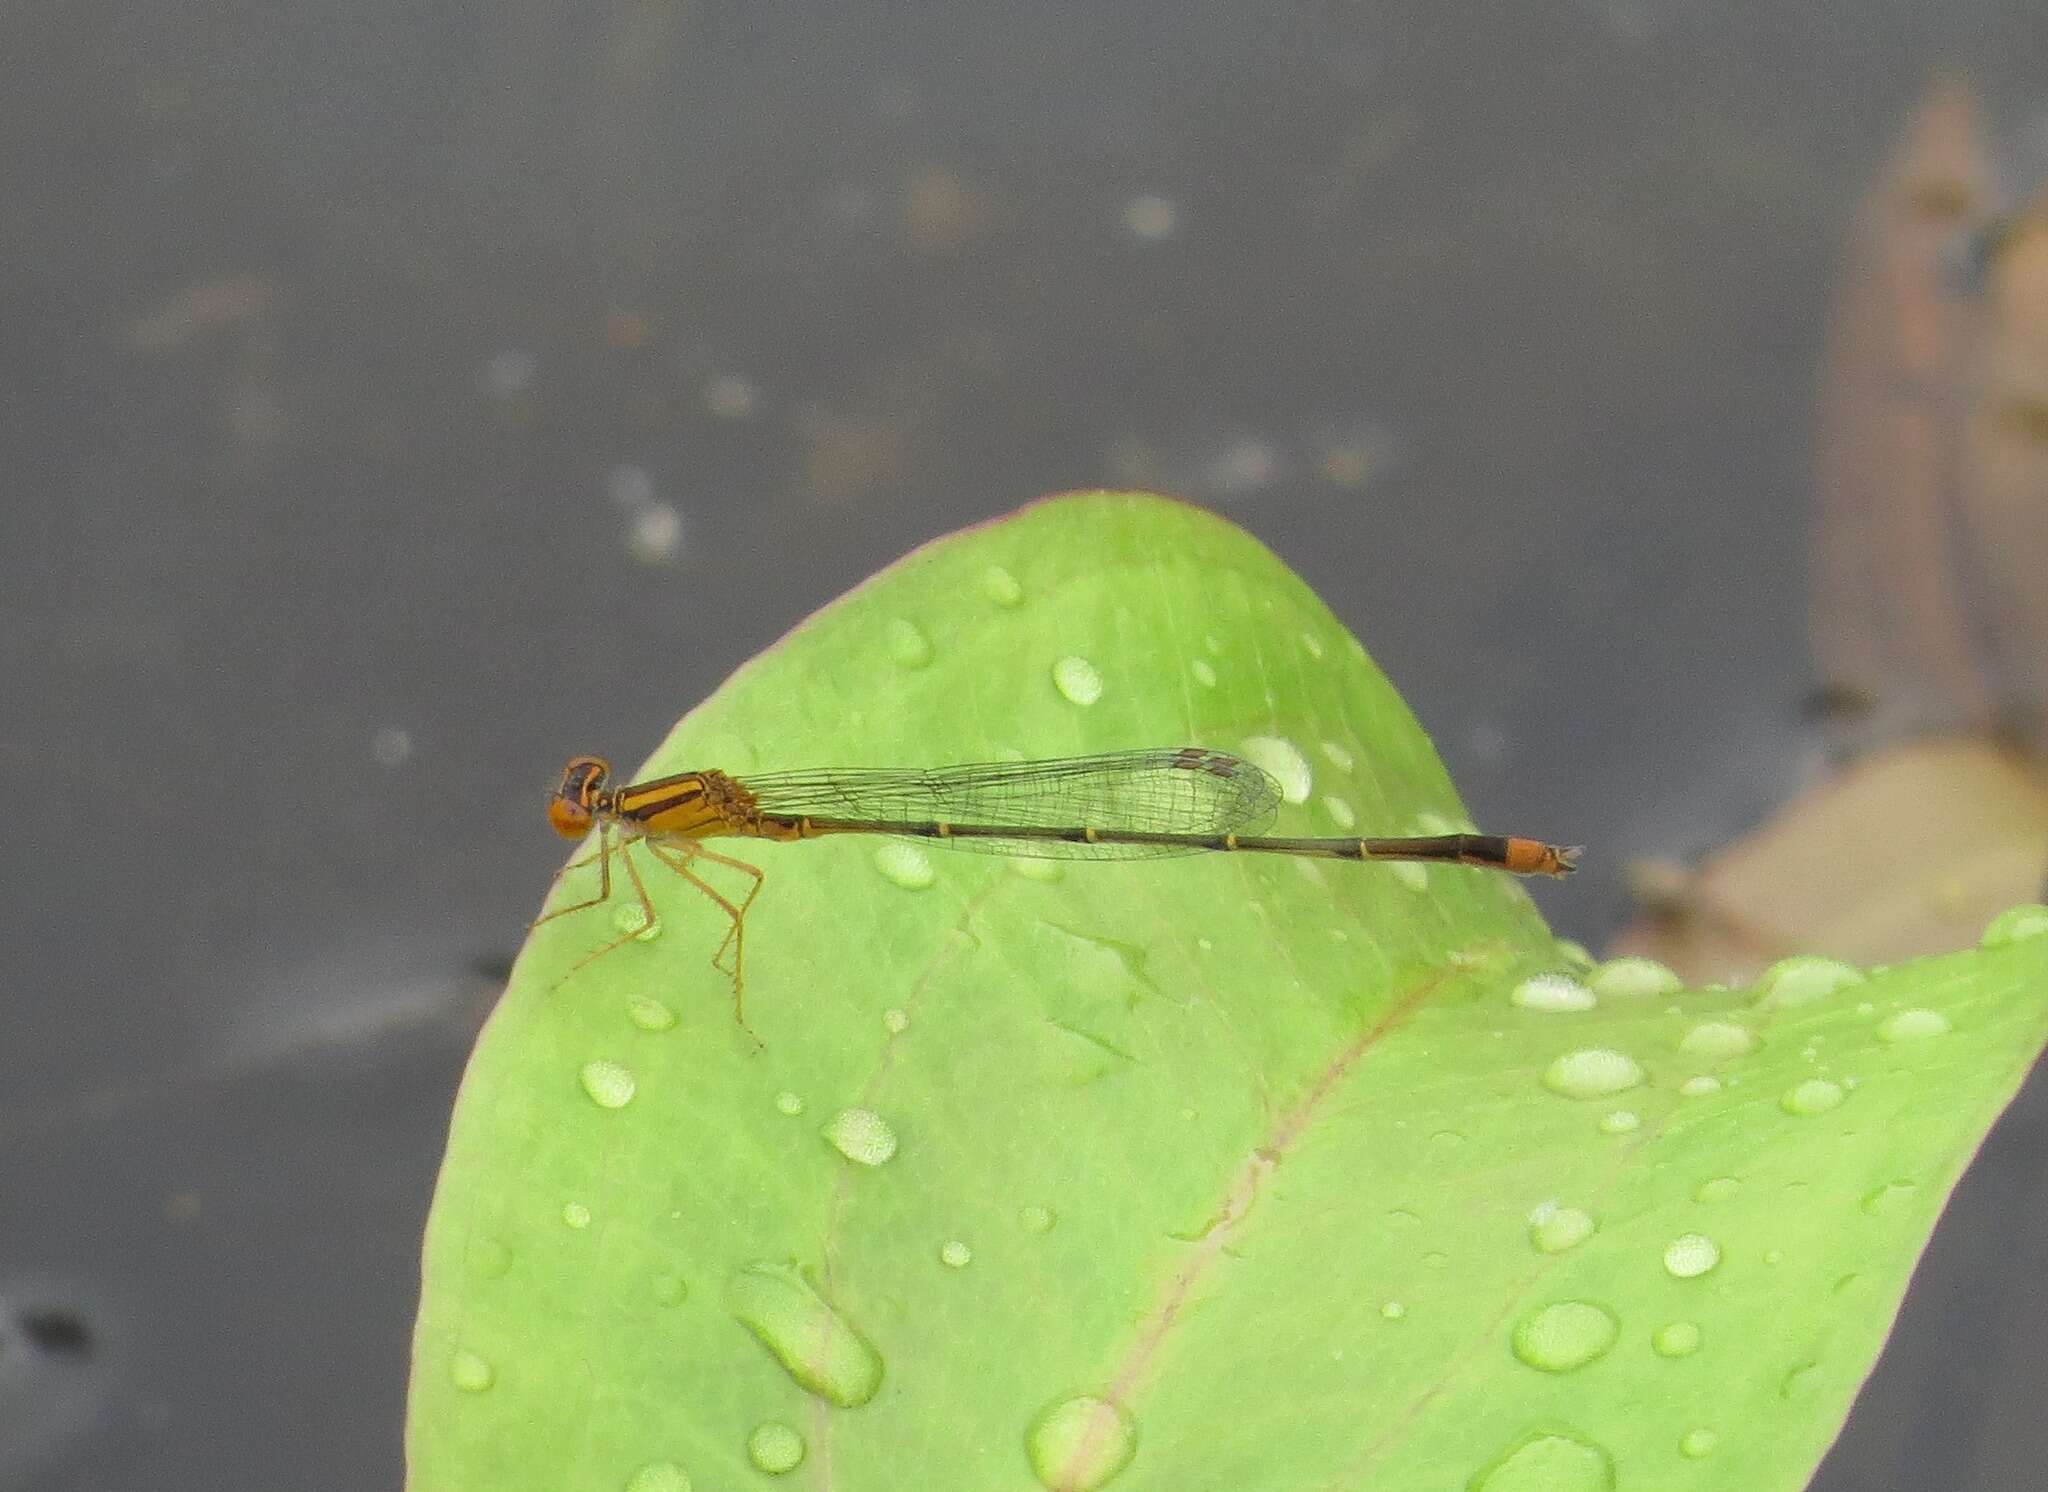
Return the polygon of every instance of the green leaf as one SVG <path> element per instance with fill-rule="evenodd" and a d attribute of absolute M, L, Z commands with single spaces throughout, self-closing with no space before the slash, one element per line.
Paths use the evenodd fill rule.
<path fill-rule="evenodd" d="M 711 960 L 727 921 L 703 895 L 640 855 L 659 929 L 597 957 L 630 893 L 536 929 L 465 1076 L 427 1237 L 407 1440 L 413 1490 L 827 1488 L 1482 1488 L 1489 1492 L 1801 1486 L 1874 1359 L 1944 1196 L 2048 1035 L 2048 936 L 1864 975 L 1812 961 L 1781 970 L 1764 994 L 1671 989 L 1657 966 L 1628 961 L 1587 975 L 1547 933 L 1519 882 L 1489 872 L 1214 855 L 1152 862 L 1034 863 L 848 838 L 785 846 L 732 841 L 767 873 L 747 923 L 749 1037 Z M 1148 497 L 1063 498 L 925 549 L 804 624 L 687 717 L 642 772 L 938 763 L 1189 743 L 1254 752 L 1288 787 L 1279 833 L 1407 832 L 1463 817 L 1441 765 L 1384 678 L 1305 587 L 1247 536 L 1207 514 Z M 588 867 L 566 875 L 556 905 L 594 894 Z M 710 866 L 727 894 L 748 878 Z"/>

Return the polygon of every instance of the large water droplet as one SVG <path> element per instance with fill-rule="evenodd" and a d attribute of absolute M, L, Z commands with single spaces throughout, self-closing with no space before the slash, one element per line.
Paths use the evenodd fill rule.
<path fill-rule="evenodd" d="M 659 1000 L 646 995 L 635 995 L 628 1001 L 628 1014 L 633 1024 L 643 1030 L 651 1032 L 659 1032 L 669 1030 L 677 1024 L 678 1018 L 675 1011 Z"/>
<path fill-rule="evenodd" d="M 1709 1428 L 1697 1427 L 1686 1432 L 1679 1442 L 1680 1453 L 1688 1459 L 1702 1459 L 1712 1454 L 1719 1444 L 1719 1433 Z"/>
<path fill-rule="evenodd" d="M 1653 1349 L 1661 1356 L 1677 1359 L 1689 1356 L 1698 1350 L 1702 1340 L 1701 1330 L 1696 1323 L 1689 1321 L 1674 1321 L 1658 1327 L 1651 1337 Z"/>
<path fill-rule="evenodd" d="M 1619 1334 L 1619 1322 L 1606 1308 L 1592 1302 L 1575 1300 L 1553 1303 L 1520 1320 L 1513 1330 L 1511 1341 L 1514 1355 L 1527 1365 L 1550 1373 L 1570 1372 L 1602 1356 L 1611 1348 Z"/>
<path fill-rule="evenodd" d="M 599 1059 L 584 1063 L 579 1072 L 579 1080 L 584 1091 L 591 1101 L 602 1108 L 614 1110 L 621 1109 L 631 1102 L 636 1092 L 637 1084 L 633 1073 L 623 1065 L 614 1061 Z"/>
<path fill-rule="evenodd" d="M 873 859 L 877 870 L 892 883 L 906 890 L 923 890 L 934 884 L 936 875 L 929 858 L 921 847 L 911 844 L 891 841 L 875 849 Z"/>
<path fill-rule="evenodd" d="M 1279 785 L 1283 799 L 1291 805 L 1306 802 L 1312 788 L 1313 774 L 1309 763 L 1297 746 L 1285 738 L 1270 736 L 1254 736 L 1245 739 L 1241 746 L 1242 754 L 1273 777 Z"/>
<path fill-rule="evenodd" d="M 1589 976 L 1588 982 L 1596 994 L 1605 997 L 1651 997 L 1670 993 L 1683 988 L 1683 981 L 1670 968 L 1655 960 L 1644 957 L 1622 957 L 1600 964 Z"/>
<path fill-rule="evenodd" d="M 1595 1231 L 1596 1224 L 1592 1216 L 1582 1209 L 1560 1206 L 1554 1202 L 1546 1202 L 1533 1210 L 1530 1216 L 1530 1238 L 1533 1246 L 1543 1253 L 1560 1253 L 1581 1243 Z"/>
<path fill-rule="evenodd" d="M 855 1107 L 840 1110 L 821 1130 L 823 1137 L 847 1159 L 868 1166 L 880 1166 L 893 1157 L 898 1149 L 898 1139 L 892 1126 L 879 1115 L 868 1109 Z"/>
<path fill-rule="evenodd" d="M 852 1408 L 867 1403 L 880 1388 L 884 1365 L 878 1352 L 848 1320 L 823 1299 L 793 1265 L 763 1262 L 742 1267 L 727 1284 L 727 1306 L 737 1320 L 756 1336 L 798 1384 L 841 1408 Z"/>
<path fill-rule="evenodd" d="M 1474 1475 L 1468 1484 L 1468 1492 L 1613 1492 L 1615 1478 L 1612 1458 L 1603 1448 L 1575 1437 L 1553 1432 L 1532 1432 Z"/>
<path fill-rule="evenodd" d="M 1889 1043 L 1918 1040 L 1947 1034 L 1952 1028 L 1948 1019 L 1940 1012 L 1922 1008 L 1900 1010 L 1887 1018 L 1878 1027 L 1879 1038 Z"/>
<path fill-rule="evenodd" d="M 1980 939 L 1980 946 L 1988 948 L 2001 946 L 2048 934 L 2048 905 L 2021 904 L 1999 913 L 1986 927 Z"/>
<path fill-rule="evenodd" d="M 1815 956 L 1796 956 L 1779 961 L 1765 970 L 1754 987 L 1752 1003 L 1763 1008 L 1790 1008 L 1819 1001 L 1843 989 L 1864 983 L 1866 977 L 1860 969 L 1839 960 Z"/>
<path fill-rule="evenodd" d="M 1679 1042 L 1680 1049 L 1692 1055 L 1716 1059 L 1743 1055 L 1753 1051 L 1757 1043 L 1755 1035 L 1749 1028 L 1732 1022 L 1710 1021 L 1694 1025 Z"/>
<path fill-rule="evenodd" d="M 1712 1239 L 1697 1233 L 1689 1233 L 1680 1236 L 1668 1244 L 1663 1253 L 1664 1269 L 1675 1278 L 1686 1279 L 1699 1277 L 1713 1270 L 1720 1261 L 1720 1249 Z"/>
<path fill-rule="evenodd" d="M 1513 988 L 1510 995 L 1511 1002 L 1521 1008 L 1541 1012 L 1575 1012 L 1593 1008 L 1598 1003 L 1594 992 L 1576 979 L 1562 973 L 1547 973 L 1524 980 Z"/>
<path fill-rule="evenodd" d="M 931 662 L 933 652 L 931 644 L 916 625 L 907 620 L 899 619 L 889 622 L 886 632 L 886 645 L 891 658 L 900 666 L 912 669 L 922 668 Z"/>
<path fill-rule="evenodd" d="M 955 1239 L 946 1241 L 939 1250 L 940 1261 L 949 1268 L 964 1269 L 972 1260 L 972 1252 L 970 1246 L 963 1241 Z"/>
<path fill-rule="evenodd" d="M 982 572 L 981 587 L 983 594 L 995 604 L 1007 609 L 1014 608 L 1021 604 L 1024 598 L 1023 586 L 1010 571 L 1000 565 L 990 565 Z"/>
<path fill-rule="evenodd" d="M 1846 1096 L 1843 1086 L 1827 1079 L 1811 1078 L 1801 1082 L 1781 1096 L 1780 1105 L 1787 1113 L 1802 1117 L 1810 1117 L 1825 1113 L 1839 1106 Z"/>
<path fill-rule="evenodd" d="M 490 1389 L 495 1381 L 495 1371 L 491 1364 L 479 1355 L 467 1349 L 458 1349 L 451 1356 L 449 1366 L 450 1382 L 458 1389 L 466 1392 L 479 1393 Z"/>
<path fill-rule="evenodd" d="M 691 1492 L 692 1481 L 680 1466 L 670 1461 L 649 1462 L 637 1470 L 624 1484 L 624 1492 Z"/>
<path fill-rule="evenodd" d="M 1079 656 L 1065 656 L 1053 665 L 1052 676 L 1056 687 L 1062 696 L 1077 705 L 1088 706 L 1097 702 L 1103 690 L 1103 681 L 1100 672 L 1092 662 Z"/>
<path fill-rule="evenodd" d="M 806 1442 L 797 1430 L 781 1422 L 769 1421 L 757 1426 L 749 1436 L 747 1448 L 749 1458 L 758 1469 L 770 1475 L 786 1474 L 801 1463 L 806 1453 Z"/>
<path fill-rule="evenodd" d="M 1590 1048 L 1570 1052 L 1554 1060 L 1541 1076 L 1544 1086 L 1568 1098 L 1588 1099 L 1612 1095 L 1639 1085 L 1645 1077 L 1642 1068 L 1627 1055 L 1610 1049 Z"/>
<path fill-rule="evenodd" d="M 1109 1482 L 1128 1465 L 1135 1455 L 1137 1439 L 1133 1424 L 1121 1408 L 1101 1398 L 1083 1394 L 1054 1403 L 1041 1412 L 1026 1433 L 1026 1450 L 1035 1476 L 1051 1492 L 1091 1492 Z"/>

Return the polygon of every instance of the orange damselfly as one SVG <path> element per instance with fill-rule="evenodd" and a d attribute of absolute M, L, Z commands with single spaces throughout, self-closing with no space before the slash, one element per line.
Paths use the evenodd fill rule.
<path fill-rule="evenodd" d="M 628 850 L 636 843 L 724 910 L 730 925 L 712 960 L 733 979 L 736 1014 L 744 1027 L 744 919 L 764 879 L 759 867 L 704 847 L 707 838 L 744 837 L 787 842 L 841 834 L 867 834 L 935 840 L 955 848 L 1026 857 L 1114 859 L 1214 852 L 1245 852 L 1356 860 L 1449 862 L 1526 875 L 1562 876 L 1574 870 L 1580 850 L 1529 838 L 1460 833 L 1404 837 L 1299 838 L 1266 835 L 1280 803 L 1280 786 L 1261 766 L 1222 752 L 1185 746 L 1046 760 L 971 764 L 927 769 L 837 768 L 750 775 L 743 780 L 717 770 L 685 772 L 613 788 L 609 763 L 592 755 L 571 758 L 548 805 L 549 822 L 565 838 L 599 834 L 596 851 L 564 868 L 599 867 L 597 895 L 547 912 L 535 924 L 603 903 L 611 897 L 611 861 L 617 857 L 645 915 L 641 926 L 585 956 L 576 969 L 636 936 L 657 915 Z M 699 858 L 744 874 L 751 884 L 736 902 L 697 873 Z"/>

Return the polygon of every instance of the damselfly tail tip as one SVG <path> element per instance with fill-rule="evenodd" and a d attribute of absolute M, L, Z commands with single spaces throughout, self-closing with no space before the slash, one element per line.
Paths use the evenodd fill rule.
<path fill-rule="evenodd" d="M 1573 874 L 1578 868 L 1580 858 L 1584 851 L 1584 846 L 1566 846 L 1554 848 L 1555 867 L 1551 873 L 1558 876 Z"/>

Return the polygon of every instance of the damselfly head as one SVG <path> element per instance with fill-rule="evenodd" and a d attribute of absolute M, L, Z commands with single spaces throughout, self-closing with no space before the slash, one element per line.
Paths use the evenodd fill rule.
<path fill-rule="evenodd" d="M 580 756 L 571 759 L 565 766 L 561 782 L 547 805 L 550 825 L 565 838 L 580 839 L 587 833 L 602 804 L 609 766 L 602 758 Z"/>

